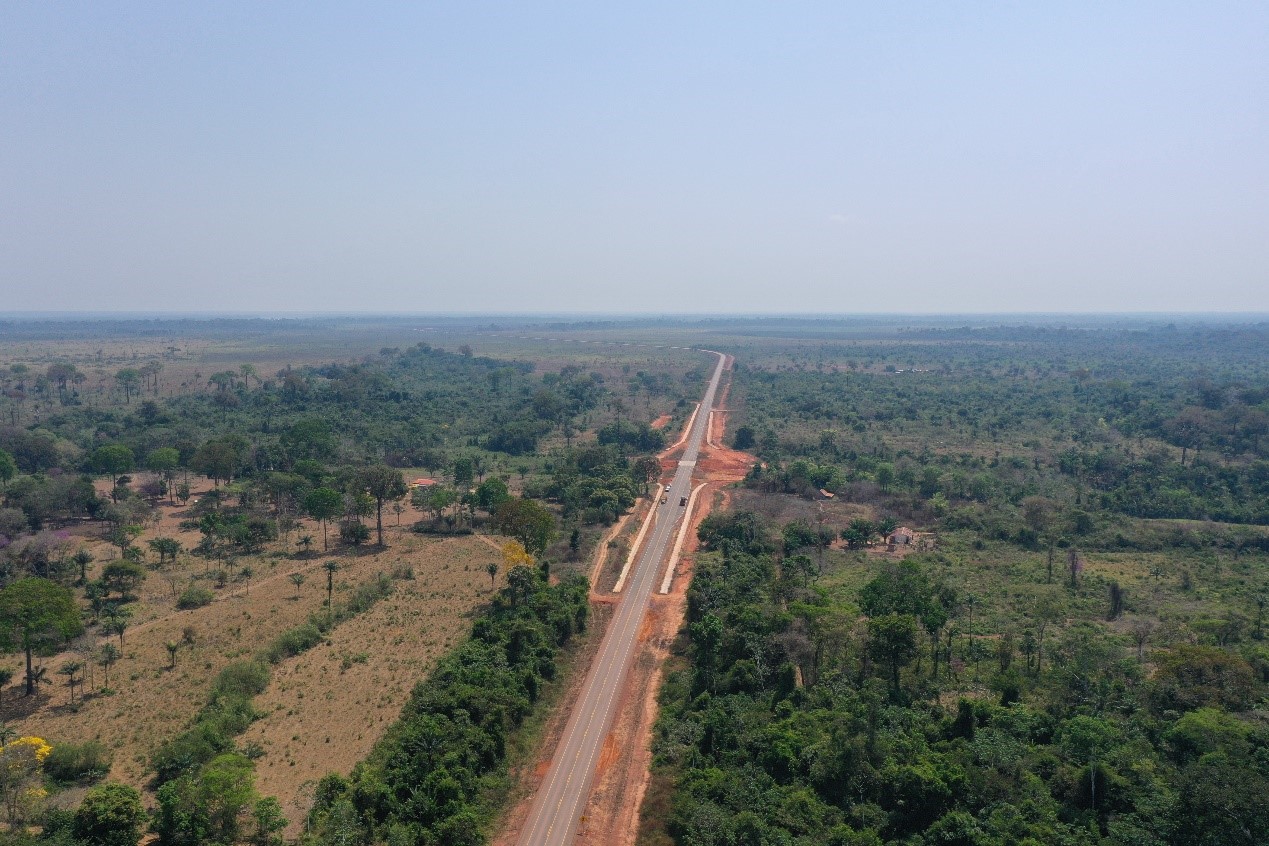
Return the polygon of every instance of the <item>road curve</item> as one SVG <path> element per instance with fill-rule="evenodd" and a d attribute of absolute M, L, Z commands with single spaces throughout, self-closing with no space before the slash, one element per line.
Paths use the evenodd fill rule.
<path fill-rule="evenodd" d="M 725 362 L 724 354 L 706 350 L 718 356 L 718 362 L 686 440 L 685 448 L 676 470 L 659 518 L 640 552 L 619 603 L 592 664 L 552 760 L 517 842 L 518 846 L 571 846 L 582 814 L 586 806 L 600 753 L 614 718 L 638 635 L 659 571 L 676 526 L 687 510 L 678 506 L 679 498 L 690 496 L 691 480 Z"/>

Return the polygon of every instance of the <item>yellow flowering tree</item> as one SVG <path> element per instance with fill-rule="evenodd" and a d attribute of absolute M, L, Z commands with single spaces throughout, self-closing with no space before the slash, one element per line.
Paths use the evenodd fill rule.
<path fill-rule="evenodd" d="M 43 764 L 53 749 L 44 739 L 33 736 L 24 736 L 13 740 L 0 748 L 0 798 L 3 802 L 8 822 L 13 823 L 23 820 L 46 794 L 42 786 Z"/>

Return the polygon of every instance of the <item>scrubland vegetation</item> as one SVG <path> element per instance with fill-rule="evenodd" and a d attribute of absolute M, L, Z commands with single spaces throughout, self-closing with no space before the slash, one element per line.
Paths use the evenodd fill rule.
<path fill-rule="evenodd" d="M 391 682 L 391 692 L 419 685 L 398 724 L 348 781 L 348 802 L 331 792 L 343 777 L 327 780 L 306 838 L 342 843 L 349 800 L 364 814 L 367 784 L 399 784 L 394 745 L 452 719 L 437 737 L 450 764 L 443 782 L 459 792 L 428 810 L 382 800 L 358 822 L 359 836 L 406 830 L 422 838 L 491 819 L 505 767 L 501 750 L 532 708 L 541 685 L 553 676 L 558 650 L 586 626 L 586 584 L 568 575 L 604 527 L 632 505 L 660 469 L 642 455 L 664 443 L 648 421 L 682 412 L 701 377 L 692 367 L 639 370 L 624 361 L 590 371 L 570 362 L 540 370 L 533 361 L 478 356 L 464 343 L 453 352 L 418 344 L 387 347 L 352 361 L 284 366 L 271 372 L 250 363 L 203 372 L 169 343 L 162 358 L 102 376 L 103 352 L 41 365 L 27 347 L 7 350 L 21 360 L 3 363 L 0 420 L 0 629 L 18 664 L 2 669 L 0 708 L 5 720 L 34 734 L 0 740 L 11 759 L 6 840 L 97 843 L 94 814 L 120 820 L 114 842 L 133 843 L 148 829 L 164 843 L 278 842 L 288 829 L 283 804 L 256 789 L 255 763 L 271 753 L 290 757 L 308 738 L 248 738 L 246 731 L 265 716 L 256 700 L 307 689 L 292 682 L 271 690 L 273 671 L 339 639 L 337 631 L 405 584 L 398 616 L 437 630 L 414 647 L 430 674 Z M 308 729 L 380 737 L 385 693 L 351 725 Z M 400 635 L 372 632 L 366 649 L 393 649 Z M 474 682 L 491 703 L 475 720 Z M 456 546 L 473 534 L 499 534 L 499 540 Z M 460 634 L 471 614 L 477 619 L 469 641 Z M 462 643 L 433 670 L 436 654 Z M 363 653 L 346 655 L 345 663 L 370 662 Z M 163 377 L 179 368 L 179 387 Z"/>

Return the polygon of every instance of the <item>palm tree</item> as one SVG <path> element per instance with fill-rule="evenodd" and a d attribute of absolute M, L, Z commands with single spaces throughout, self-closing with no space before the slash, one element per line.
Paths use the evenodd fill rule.
<path fill-rule="evenodd" d="M 176 656 L 181 644 L 176 641 L 167 641 L 164 645 L 169 655 L 170 661 L 170 665 L 169 669 L 175 669 L 176 665 Z"/>
<path fill-rule="evenodd" d="M 99 655 L 99 664 L 103 667 L 104 673 L 103 690 L 109 690 L 109 669 L 119 658 L 121 654 L 119 650 L 111 644 L 107 643 L 102 646 Z"/>
<path fill-rule="evenodd" d="M 124 645 L 124 633 L 127 627 L 132 614 L 131 610 L 123 607 L 115 607 L 110 610 L 103 628 L 109 633 L 118 635 L 120 643 L 120 650 Z"/>
<path fill-rule="evenodd" d="M 240 571 L 239 576 L 245 581 L 245 595 L 249 597 L 249 591 L 250 581 L 254 574 L 253 569 L 249 566 L 244 566 Z"/>
<path fill-rule="evenodd" d="M 86 584 L 86 567 L 94 561 L 93 555 L 85 548 L 80 548 L 72 557 L 72 561 L 79 565 L 80 571 L 79 584 Z"/>
<path fill-rule="evenodd" d="M 300 588 L 306 579 L 305 574 L 297 572 L 290 575 L 289 579 L 295 588 L 295 598 L 297 601 L 300 597 Z"/>
<path fill-rule="evenodd" d="M 491 582 L 491 591 L 494 589 L 496 576 L 499 570 L 499 566 L 497 562 L 492 561 L 487 564 L 486 569 L 487 574 L 490 576 Z"/>
<path fill-rule="evenodd" d="M 327 603 L 328 613 L 331 613 L 333 608 L 332 602 L 333 592 L 333 578 L 334 574 L 339 568 L 338 563 L 333 560 L 329 560 L 323 565 L 327 575 Z"/>
<path fill-rule="evenodd" d="M 58 671 L 58 675 L 63 675 L 67 677 L 67 683 L 70 693 L 70 704 L 74 705 L 75 699 L 75 688 L 79 681 L 78 675 L 83 666 L 81 662 L 72 660 L 63 665 Z"/>

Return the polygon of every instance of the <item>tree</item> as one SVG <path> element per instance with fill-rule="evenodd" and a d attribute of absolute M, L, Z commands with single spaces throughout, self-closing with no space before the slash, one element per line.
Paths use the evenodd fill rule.
<path fill-rule="evenodd" d="M 211 479 L 217 487 L 221 481 L 228 483 L 235 477 L 249 454 L 251 447 L 250 442 L 241 435 L 227 435 L 208 440 L 197 449 L 190 462 L 191 469 Z"/>
<path fill-rule="evenodd" d="M 171 484 L 176 470 L 180 462 L 180 452 L 174 448 L 164 447 L 152 450 L 147 454 L 145 462 L 147 469 L 161 476 L 168 484 L 168 491 L 171 492 Z"/>
<path fill-rule="evenodd" d="M 909 614 L 895 614 L 891 613 L 872 618 L 868 623 L 869 649 L 875 659 L 884 663 L 889 669 L 892 696 L 897 698 L 900 692 L 900 669 L 916 656 L 916 618 Z"/>
<path fill-rule="evenodd" d="M 300 589 L 306 579 L 305 574 L 297 572 L 290 575 L 289 579 L 295 588 L 295 598 L 297 601 L 300 597 Z"/>
<path fill-rule="evenodd" d="M 7 820 L 11 825 L 24 819 L 33 801 L 45 794 L 39 786 L 42 778 L 44 762 L 52 751 L 52 747 L 41 738 L 33 736 L 23 736 L 6 743 L 0 751 L 0 797 L 4 802 Z"/>
<path fill-rule="evenodd" d="M 86 572 L 87 567 L 95 560 L 87 548 L 80 548 L 72 557 L 72 561 L 80 567 L 79 584 L 83 585 L 87 583 Z"/>
<path fill-rule="evenodd" d="M 456 488 L 465 489 L 470 487 L 474 479 L 475 473 L 475 464 L 472 458 L 468 456 L 464 456 L 454 460 L 453 472 L 454 484 Z"/>
<path fill-rule="evenodd" d="M 159 565 L 161 568 L 169 557 L 174 563 L 177 557 L 182 550 L 182 544 L 177 540 L 173 538 L 156 538 L 148 541 L 149 547 L 155 551 L 159 556 Z"/>
<path fill-rule="evenodd" d="M 303 505 L 305 512 L 311 517 L 318 520 L 322 527 L 323 533 L 323 545 L 324 551 L 328 551 L 328 543 L 326 526 L 327 522 L 340 514 L 343 502 L 340 493 L 329 488 L 319 487 L 309 492 L 304 498 Z"/>
<path fill-rule="evenodd" d="M 15 461 L 12 455 L 3 449 L 0 449 L 0 489 L 7 487 L 8 482 L 16 476 L 18 469 Z"/>
<path fill-rule="evenodd" d="M 264 797 L 257 802 L 252 812 L 252 818 L 254 829 L 249 841 L 254 846 L 280 846 L 283 842 L 281 834 L 289 823 L 282 812 L 281 806 L 277 799 L 272 797 Z"/>
<path fill-rule="evenodd" d="M 73 831 L 76 839 L 87 846 L 138 846 L 147 817 L 139 792 L 130 786 L 114 783 L 104 783 L 89 790 L 74 815 Z"/>
<path fill-rule="evenodd" d="M 110 609 L 103 627 L 109 633 L 116 634 L 119 638 L 121 650 L 124 645 L 124 635 L 132 616 L 130 609 L 116 606 Z"/>
<path fill-rule="evenodd" d="M 138 369 L 130 368 L 124 368 L 117 371 L 115 375 L 115 379 L 120 388 L 125 392 L 125 402 L 129 403 L 133 393 L 139 390 L 141 383 L 141 374 Z"/>
<path fill-rule="evenodd" d="M 546 549 L 554 533 L 555 525 L 554 516 L 543 506 L 532 499 L 518 498 L 507 501 L 499 506 L 495 514 L 494 523 L 496 530 L 521 542 L 526 550 L 532 555 L 541 555 Z"/>
<path fill-rule="evenodd" d="M 104 670 L 103 689 L 109 689 L 109 685 L 108 676 L 110 667 L 114 665 L 121 656 L 121 651 L 112 644 L 108 643 L 101 646 L 98 656 L 98 663 Z"/>
<path fill-rule="evenodd" d="M 490 477 L 482 482 L 476 489 L 476 502 L 478 507 L 492 515 L 500 505 L 512 498 L 505 481 L 496 477 Z"/>
<path fill-rule="evenodd" d="M 401 472 L 383 465 L 378 465 L 364 469 L 360 476 L 360 483 L 375 500 L 376 508 L 376 523 L 378 543 L 380 547 L 384 546 L 382 522 L 382 512 L 385 502 L 397 500 L 406 495 L 408 489 Z"/>
<path fill-rule="evenodd" d="M 167 641 L 164 645 L 167 652 L 168 652 L 170 661 L 169 669 L 175 669 L 176 665 L 176 657 L 180 647 L 180 643 L 176 641 Z"/>
<path fill-rule="evenodd" d="M 517 565 L 509 570 L 507 576 L 507 587 L 513 607 L 517 602 L 517 597 L 523 596 L 526 600 L 532 595 L 538 583 L 538 576 L 531 566 Z"/>
<path fill-rule="evenodd" d="M 1096 783 L 1097 779 L 1098 763 L 1103 756 L 1119 740 L 1119 732 L 1117 728 L 1104 720 L 1085 715 L 1078 715 L 1065 722 L 1059 732 L 1061 744 L 1072 758 L 1087 765 L 1089 769 L 1091 806 L 1095 811 L 1097 806 Z"/>
<path fill-rule="evenodd" d="M 116 490 L 120 484 L 120 478 L 133 469 L 135 459 L 132 451 L 126 446 L 119 444 L 113 444 L 96 448 L 90 457 L 89 462 L 92 469 L 97 472 L 112 477 L 112 500 L 118 502 L 118 496 Z"/>
<path fill-rule="evenodd" d="M 35 694 L 36 674 L 32 663 L 35 650 L 58 639 L 69 639 L 80 632 L 81 626 L 79 610 L 69 589 L 35 576 L 16 580 L 0 591 L 0 643 L 7 649 L 19 649 L 25 653 L 26 667 L 26 696 Z"/>
<path fill-rule="evenodd" d="M 74 705 L 75 697 L 75 688 L 80 682 L 79 674 L 83 667 L 82 662 L 75 660 L 71 660 L 60 667 L 57 671 L 59 675 L 67 676 L 67 685 L 69 689 L 70 704 Z"/>
<path fill-rule="evenodd" d="M 101 577 L 108 590 L 117 592 L 123 601 L 127 601 L 144 581 L 146 577 L 146 571 L 142 566 L 132 561 L 122 560 L 108 562 L 103 568 Z"/>
<path fill-rule="evenodd" d="M 323 566 L 327 575 L 327 605 L 328 613 L 333 612 L 333 577 L 340 567 L 335 560 L 328 560 Z"/>
<path fill-rule="evenodd" d="M 491 580 L 491 592 L 495 586 L 496 577 L 499 571 L 499 564 L 494 561 L 490 561 L 486 566 L 486 571 Z"/>

